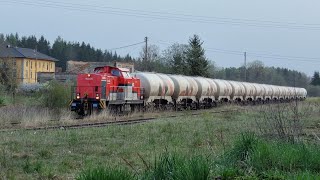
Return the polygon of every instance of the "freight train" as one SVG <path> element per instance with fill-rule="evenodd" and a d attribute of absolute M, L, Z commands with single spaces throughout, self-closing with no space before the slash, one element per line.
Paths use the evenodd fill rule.
<path fill-rule="evenodd" d="M 152 109 L 173 109 L 177 110 L 184 109 L 199 109 L 215 107 L 217 104 L 228 103 L 248 104 L 278 102 L 285 102 L 296 99 L 303 100 L 307 97 L 307 92 L 304 88 L 280 86 L 243 82 L 197 77 L 146 72 L 139 72 L 130 74 L 128 69 L 108 66 L 95 68 L 93 73 L 77 75 L 77 84 L 74 89 L 70 106 L 71 110 L 76 112 L 80 115 L 90 115 L 93 111 L 107 109 L 115 113 L 128 111 Z"/>

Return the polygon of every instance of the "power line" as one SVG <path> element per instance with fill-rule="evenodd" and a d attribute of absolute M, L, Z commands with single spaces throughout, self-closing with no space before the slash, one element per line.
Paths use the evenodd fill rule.
<path fill-rule="evenodd" d="M 237 26 L 244 25 L 258 27 L 284 28 L 293 29 L 319 30 L 320 30 L 320 24 L 299 24 L 295 22 L 282 22 L 261 20 L 243 19 L 233 18 L 215 17 L 203 16 L 199 16 L 187 14 L 176 13 L 155 11 L 145 11 L 134 9 L 130 9 L 118 8 L 106 6 L 97 6 L 90 4 L 85 5 L 83 4 L 78 4 L 63 2 L 63 4 L 58 2 L 46 1 L 29 1 L 23 0 L 19 1 L 15 0 L 7 1 L 9 0 L 0 0 L 0 2 L 12 4 L 21 4 L 25 5 L 42 7 L 55 8 L 61 8 L 70 10 L 83 11 L 97 13 L 111 14 L 118 15 L 134 17 L 153 19 L 171 20 L 198 23 L 207 23 L 222 24 L 239 25 Z"/>
<path fill-rule="evenodd" d="M 139 45 L 140 44 L 145 43 L 145 41 L 141 41 L 143 42 L 140 42 L 128 45 L 115 48 L 108 49 L 106 50 L 110 51 L 121 49 L 126 48 L 133 46 Z"/>
<path fill-rule="evenodd" d="M 312 57 L 291 56 L 289 56 L 282 55 L 267 53 L 249 52 L 247 50 L 246 55 L 248 57 L 262 58 L 269 59 L 274 59 L 283 60 L 294 61 L 307 62 L 320 63 L 320 58 Z M 230 50 L 217 48 L 212 48 L 208 47 L 210 48 L 205 48 L 206 51 L 211 52 L 219 53 L 224 54 L 240 56 L 243 56 L 243 51 Z M 165 45 L 172 45 L 172 43 L 165 42 L 161 40 L 160 41 L 156 41 L 157 43 Z"/>

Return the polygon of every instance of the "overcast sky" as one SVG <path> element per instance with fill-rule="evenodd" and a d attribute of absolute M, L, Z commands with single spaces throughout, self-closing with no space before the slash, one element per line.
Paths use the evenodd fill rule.
<path fill-rule="evenodd" d="M 143 41 L 146 35 L 152 44 L 158 45 L 162 51 L 174 43 L 188 43 L 188 38 L 197 33 L 203 41 L 207 57 L 221 67 L 239 66 L 243 64 L 244 58 L 242 52 L 246 51 L 248 55 L 247 61 L 260 60 L 266 65 L 281 67 L 302 71 L 309 75 L 320 70 L 320 53 L 319 49 L 320 43 L 320 0 L 268 0 L 263 1 L 251 0 L 243 0 L 239 1 L 233 0 L 163 0 L 159 1 L 147 0 L 110 0 L 106 1 L 98 0 L 93 1 L 73 0 L 66 1 L 44 0 L 0 0 L 0 33 L 8 34 L 17 32 L 21 35 L 28 35 L 44 36 L 53 43 L 56 37 L 60 36 L 68 41 L 85 41 L 97 48 L 110 49 L 128 45 Z M 120 54 L 130 54 L 135 57 L 139 55 L 142 45 L 116 50 Z"/>

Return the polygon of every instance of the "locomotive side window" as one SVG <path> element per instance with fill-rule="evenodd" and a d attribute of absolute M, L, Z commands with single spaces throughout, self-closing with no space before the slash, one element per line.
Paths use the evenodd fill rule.
<path fill-rule="evenodd" d="M 111 72 L 112 75 L 114 76 L 121 77 L 121 74 L 119 70 L 113 69 Z"/>

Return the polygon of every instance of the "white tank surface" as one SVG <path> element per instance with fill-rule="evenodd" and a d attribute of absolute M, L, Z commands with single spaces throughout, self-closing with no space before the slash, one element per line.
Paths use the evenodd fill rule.
<path fill-rule="evenodd" d="M 264 89 L 265 93 L 264 94 L 264 99 L 267 100 L 267 99 L 271 100 L 272 98 L 273 90 L 271 86 L 270 85 L 262 84 L 261 85 Z"/>
<path fill-rule="evenodd" d="M 189 92 L 188 96 L 196 96 L 198 93 L 198 85 L 194 78 L 194 77 L 185 76 L 185 77 L 188 81 L 189 82 L 189 86 L 188 89 L 189 87 Z"/>
<path fill-rule="evenodd" d="M 164 86 L 165 90 L 164 95 L 167 96 L 172 96 L 174 92 L 174 83 L 173 81 L 168 75 L 164 74 L 156 74 L 162 79 Z"/>
<path fill-rule="evenodd" d="M 217 92 L 217 86 L 213 79 L 206 78 L 207 82 L 208 81 L 210 85 L 210 96 L 216 96 Z"/>
<path fill-rule="evenodd" d="M 265 91 L 264 87 L 260 84 L 254 83 L 251 84 L 254 86 L 254 87 L 256 91 L 255 94 L 255 99 L 258 100 L 264 100 L 264 96 L 266 92 Z"/>
<path fill-rule="evenodd" d="M 282 87 L 284 91 L 284 95 L 285 99 L 289 99 L 291 94 L 290 88 L 285 86 Z"/>
<path fill-rule="evenodd" d="M 139 78 L 141 82 L 141 85 L 144 89 L 144 95 L 145 99 L 149 99 L 151 96 L 153 100 L 153 97 L 158 96 L 164 96 L 165 94 L 165 87 L 163 81 L 157 74 L 153 73 L 141 72 L 137 72 L 139 73 L 132 73 L 132 75 Z"/>
<path fill-rule="evenodd" d="M 195 77 L 193 78 L 196 82 L 198 87 L 198 92 L 196 96 L 197 99 L 200 100 L 204 98 L 206 98 L 212 95 L 212 90 L 211 86 L 209 82 L 206 78 L 200 77 Z"/>
<path fill-rule="evenodd" d="M 286 98 L 285 97 L 286 92 L 284 88 L 281 86 L 277 86 L 279 89 L 280 94 L 279 92 L 279 98 L 282 99 Z"/>
<path fill-rule="evenodd" d="M 229 81 L 227 82 L 231 85 L 232 89 L 231 99 L 236 100 L 238 99 L 243 100 L 243 98 L 245 94 L 245 88 L 242 84 L 241 82 L 233 81 Z"/>
<path fill-rule="evenodd" d="M 214 79 L 215 84 L 216 82 L 217 89 L 216 98 L 217 100 L 226 99 L 229 101 L 230 100 L 230 96 L 232 93 L 232 87 L 230 83 L 229 83 L 225 80 L 218 79 Z"/>
<path fill-rule="evenodd" d="M 269 85 L 272 89 L 273 90 L 272 99 L 278 99 L 280 95 L 280 89 L 277 87 L 279 86 Z"/>
<path fill-rule="evenodd" d="M 250 100 L 254 100 L 254 96 L 256 95 L 256 90 L 252 83 L 245 82 L 241 82 L 245 88 L 245 100 L 252 99 Z"/>
<path fill-rule="evenodd" d="M 172 80 L 174 83 L 174 92 L 172 98 L 178 101 L 187 97 L 194 100 L 194 101 L 196 100 L 195 97 L 196 96 L 198 91 L 198 87 L 196 82 L 193 78 L 185 76 L 177 75 L 169 75 L 169 76 Z"/>

